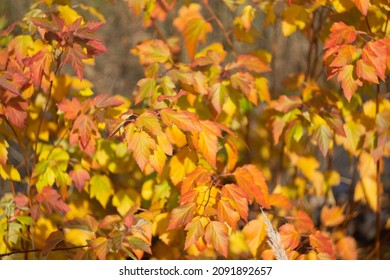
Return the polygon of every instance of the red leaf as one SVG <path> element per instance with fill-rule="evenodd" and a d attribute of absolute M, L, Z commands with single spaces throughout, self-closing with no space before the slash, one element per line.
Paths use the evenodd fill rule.
<path fill-rule="evenodd" d="M 226 259 L 228 252 L 228 229 L 226 225 L 220 222 L 216 221 L 210 221 L 206 228 L 205 237 L 206 242 L 213 245 L 217 252 L 221 253 Z"/>
<path fill-rule="evenodd" d="M 64 117 L 69 120 L 73 120 L 77 117 L 81 110 L 81 104 L 79 100 L 75 97 L 74 96 L 71 100 L 67 99 L 66 99 L 61 102 L 57 104 L 58 109 L 64 112 L 65 114 L 65 116 Z"/>
<path fill-rule="evenodd" d="M 321 234 L 320 231 L 316 231 L 309 236 L 310 245 L 315 248 L 318 253 L 323 253 L 327 254 L 329 258 L 334 259 L 335 259 L 334 251 L 333 249 L 333 245 L 330 239 Z"/>
<path fill-rule="evenodd" d="M 61 197 L 53 188 L 49 187 L 44 187 L 46 188 L 43 188 L 42 192 L 36 195 L 36 197 L 37 201 L 43 204 L 46 208 L 50 215 L 53 211 L 61 213 L 64 213 L 70 210 L 69 206 L 61 199 Z"/>
<path fill-rule="evenodd" d="M 19 128 L 23 128 L 28 114 L 27 110 L 28 104 L 24 99 L 8 91 L 5 91 L 7 92 L 1 94 L 0 99 L 3 106 L 3 113 L 9 122 Z"/>
<path fill-rule="evenodd" d="M 13 93 L 17 95 L 20 95 L 20 93 L 18 89 L 12 82 L 8 80 L 2 75 L 0 75 L 0 87 L 6 90 L 8 90 Z"/>
<path fill-rule="evenodd" d="M 77 169 L 71 170 L 69 174 L 72 179 L 77 190 L 80 192 L 82 191 L 86 184 L 86 182 L 90 180 L 90 174 L 84 169 L 81 168 Z"/>
<path fill-rule="evenodd" d="M 78 142 L 79 148 L 88 154 L 92 157 L 95 150 L 96 142 L 96 138 L 101 136 L 98 130 L 97 124 L 93 121 L 91 116 L 82 114 L 76 118 L 70 133 L 70 141 L 69 139 L 70 144 L 74 144 L 74 143 Z"/>
<path fill-rule="evenodd" d="M 173 209 L 170 215 L 170 219 L 168 229 L 169 230 L 175 229 L 181 226 L 185 226 L 192 220 L 196 210 L 196 204 L 194 203 L 188 203 L 190 204 L 183 205 Z"/>
<path fill-rule="evenodd" d="M 64 54 L 64 59 L 61 64 L 61 67 L 67 63 L 71 63 L 71 65 L 73 69 L 76 73 L 79 80 L 83 80 L 84 66 L 82 60 L 88 58 L 88 55 L 86 54 L 81 46 L 77 44 L 73 44 L 73 46 L 68 46 L 65 51 Z"/>
<path fill-rule="evenodd" d="M 25 61 L 24 59 L 25 65 L 29 67 L 32 74 L 33 85 L 37 87 L 41 85 L 42 80 L 42 76 L 45 75 L 48 79 L 51 71 L 52 55 L 47 49 L 41 50 L 33 56 L 25 59 Z"/>
<path fill-rule="evenodd" d="M 254 165 L 244 165 L 246 166 L 235 168 L 234 175 L 237 182 L 238 186 L 242 189 L 248 194 L 249 200 L 251 203 L 253 201 L 253 197 L 263 208 L 270 208 L 269 201 L 268 187 L 262 172 Z"/>
<path fill-rule="evenodd" d="M 349 26 L 342 22 L 337 22 L 332 25 L 332 26 L 330 30 L 331 32 L 329 38 L 326 42 L 324 46 L 325 49 L 339 45 L 343 43 L 347 43 L 348 44 L 354 42 L 356 38 L 357 34 L 357 32 L 353 26 Z"/>

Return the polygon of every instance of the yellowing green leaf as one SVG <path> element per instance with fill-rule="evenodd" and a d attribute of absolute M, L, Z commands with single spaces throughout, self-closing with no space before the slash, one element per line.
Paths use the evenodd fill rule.
<path fill-rule="evenodd" d="M 104 208 L 105 208 L 109 199 L 114 193 L 114 191 L 111 180 L 105 175 L 95 174 L 91 179 L 89 183 L 90 188 L 89 192 L 91 198 L 96 197 L 96 198 Z"/>

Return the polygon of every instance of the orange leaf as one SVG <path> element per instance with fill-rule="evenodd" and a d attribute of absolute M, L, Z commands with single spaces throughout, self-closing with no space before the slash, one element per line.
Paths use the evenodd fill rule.
<path fill-rule="evenodd" d="M 182 195 L 193 189 L 196 185 L 197 184 L 203 184 L 203 185 L 211 181 L 211 175 L 212 175 L 208 170 L 201 166 L 199 166 L 194 170 L 186 175 L 185 179 L 182 181 L 181 186 L 181 190 L 180 190 Z"/>
<path fill-rule="evenodd" d="M 320 231 L 316 231 L 309 236 L 310 245 L 315 248 L 318 253 L 324 253 L 331 259 L 335 259 L 333 247 L 331 240 L 323 235 L 322 235 Z"/>
<path fill-rule="evenodd" d="M 270 208 L 269 201 L 268 187 L 264 177 L 261 171 L 254 165 L 244 165 L 246 166 L 235 168 L 234 175 L 237 182 L 238 186 L 242 189 L 248 194 L 249 200 L 251 203 L 253 201 L 253 197 L 263 208 Z"/>
<path fill-rule="evenodd" d="M 388 55 L 390 52 L 390 48 L 386 43 L 381 40 L 377 40 L 379 41 L 371 41 L 369 42 L 363 47 L 362 52 L 362 56 L 363 60 L 374 67 L 376 71 L 376 74 L 384 81 L 385 79 L 385 75 L 387 59 Z"/>
<path fill-rule="evenodd" d="M 362 59 L 359 59 L 356 63 L 356 71 L 358 78 L 366 80 L 366 81 L 374 83 L 379 84 L 379 83 L 375 68 Z"/>
<path fill-rule="evenodd" d="M 228 230 L 227 226 L 223 223 L 216 221 L 210 221 L 206 228 L 205 237 L 206 242 L 213 245 L 216 251 L 218 252 L 226 258 L 228 253 Z"/>
<path fill-rule="evenodd" d="M 356 91 L 358 87 L 362 85 L 362 83 L 359 79 L 355 79 L 353 76 L 354 72 L 354 66 L 352 65 L 347 65 L 343 67 L 342 67 L 338 75 L 338 81 L 341 82 L 342 90 L 343 88 L 344 95 L 347 99 L 349 101 L 351 100 L 352 96 Z"/>
<path fill-rule="evenodd" d="M 326 205 L 322 208 L 321 213 L 321 220 L 324 225 L 328 227 L 333 227 L 338 225 L 342 223 L 345 219 L 345 217 L 343 213 L 344 209 L 340 207 L 337 206 L 329 207 Z"/>
<path fill-rule="evenodd" d="M 364 16 L 368 16 L 367 15 L 368 8 L 370 4 L 370 0 L 354 0 L 356 6 L 359 10 Z"/>
<path fill-rule="evenodd" d="M 179 16 L 173 21 L 174 26 L 181 32 L 184 38 L 185 44 L 189 54 L 190 59 L 193 59 L 198 45 L 200 41 L 205 42 L 207 33 L 211 32 L 212 28 L 211 24 L 204 19 L 200 12 L 201 7 L 199 4 L 192 3 L 188 7 L 184 6 L 180 8 L 179 12 Z"/>
<path fill-rule="evenodd" d="M 90 245 L 90 250 L 92 250 L 100 260 L 105 260 L 107 254 L 109 249 L 108 242 L 107 238 L 103 237 L 98 237 L 98 238 L 92 241 Z"/>
<path fill-rule="evenodd" d="M 294 220 L 294 224 L 299 233 L 309 233 L 313 231 L 314 229 L 314 224 L 312 220 L 309 216 L 308 214 L 303 211 L 299 210 L 296 215 Z"/>
<path fill-rule="evenodd" d="M 297 248 L 300 243 L 300 235 L 296 230 L 293 224 L 284 224 L 279 228 L 279 232 L 282 244 L 286 250 L 288 248 L 292 250 L 296 248 Z"/>
<path fill-rule="evenodd" d="M 270 194 L 270 205 L 279 208 L 287 209 L 287 210 L 291 209 L 292 206 L 288 198 L 281 194 Z"/>
<path fill-rule="evenodd" d="M 218 137 L 222 137 L 219 127 L 213 122 L 208 120 L 203 120 L 199 122 L 201 123 L 202 130 L 199 134 L 199 139 L 198 143 L 195 139 L 194 143 L 196 143 L 198 147 L 197 147 L 208 162 L 214 167 L 216 167 L 216 160 L 218 148 Z"/>
<path fill-rule="evenodd" d="M 342 238 L 337 242 L 336 247 L 337 252 L 340 257 L 345 260 L 356 260 L 358 257 L 357 245 L 356 241 L 353 237 L 347 236 Z"/>
<path fill-rule="evenodd" d="M 145 129 L 155 136 L 162 134 L 162 130 L 161 125 L 156 113 L 151 111 L 146 111 L 143 113 L 137 118 L 136 123 L 137 127 L 141 129 Z"/>
<path fill-rule="evenodd" d="M 186 232 L 187 230 L 185 244 L 185 249 L 186 249 L 190 246 L 198 242 L 198 239 L 204 236 L 204 228 L 202 224 L 201 220 L 197 220 L 189 223 L 185 228 Z"/>
<path fill-rule="evenodd" d="M 258 101 L 258 97 L 257 90 L 256 90 L 254 77 L 250 74 L 246 72 L 238 72 L 230 76 L 231 82 L 231 84 L 234 89 L 241 90 L 250 102 L 254 104 L 255 105 L 257 105 Z"/>
<path fill-rule="evenodd" d="M 141 170 L 143 171 L 147 162 L 149 161 L 149 157 L 151 154 L 151 149 L 154 150 L 156 149 L 156 143 L 154 139 L 146 132 L 144 131 L 139 131 L 141 132 L 136 131 L 132 136 L 129 143 L 128 144 L 128 149 L 133 152 L 133 156 Z"/>
<path fill-rule="evenodd" d="M 233 184 L 227 184 L 223 186 L 222 191 L 222 196 L 231 199 L 234 203 L 234 207 L 240 215 L 245 221 L 248 221 L 248 207 L 247 194 L 240 188 L 237 185 Z"/>
<path fill-rule="evenodd" d="M 180 130 L 185 131 L 202 131 L 202 128 L 199 121 L 197 117 L 194 113 L 186 111 L 176 111 L 172 109 L 168 108 L 167 108 L 160 110 L 160 114 L 162 119 L 165 124 L 169 127 L 173 124 L 175 124 Z"/>
<path fill-rule="evenodd" d="M 351 43 L 355 41 L 357 34 L 357 32 L 353 26 L 349 26 L 342 22 L 337 22 L 332 25 L 330 32 L 331 31 L 329 38 L 326 42 L 324 46 L 325 49 L 339 45 L 343 43 Z"/>
<path fill-rule="evenodd" d="M 224 200 L 220 200 L 218 203 L 218 219 L 221 223 L 226 221 L 233 229 L 236 229 L 237 222 L 239 221 L 240 217 L 240 215 L 235 211 L 234 210 L 229 202 Z"/>
<path fill-rule="evenodd" d="M 183 205 L 173 209 L 170 215 L 170 219 L 168 229 L 169 230 L 175 229 L 181 226 L 185 226 L 186 225 L 192 220 L 196 210 L 196 204 L 194 203 L 188 203 L 190 204 Z"/>
<path fill-rule="evenodd" d="M 263 216 L 259 215 L 257 219 L 251 221 L 245 225 L 242 231 L 245 237 L 246 242 L 251 253 L 253 257 L 256 257 L 258 253 L 259 246 L 262 244 L 266 237 L 266 227 Z M 262 251 L 265 252 L 266 250 Z"/>

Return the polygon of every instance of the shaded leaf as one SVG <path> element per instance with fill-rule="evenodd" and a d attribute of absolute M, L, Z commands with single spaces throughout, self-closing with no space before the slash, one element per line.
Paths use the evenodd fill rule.
<path fill-rule="evenodd" d="M 112 185 L 111 180 L 105 175 L 104 175 L 97 174 L 93 175 L 89 183 L 90 188 L 89 193 L 90 191 L 90 196 L 91 198 L 96 197 L 96 198 L 104 208 L 105 208 L 109 199 L 114 193 L 114 189 Z"/>
<path fill-rule="evenodd" d="M 182 205 L 173 209 L 170 215 L 170 219 L 168 229 L 169 230 L 175 229 L 182 226 L 185 226 L 192 220 L 196 210 L 196 204 L 194 203 L 188 203 L 190 204 Z"/>
<path fill-rule="evenodd" d="M 286 250 L 287 249 L 293 250 L 299 246 L 300 242 L 300 235 L 296 230 L 294 225 L 288 223 L 283 225 L 279 228 L 279 232 L 282 244 Z"/>
<path fill-rule="evenodd" d="M 315 231 L 315 232 L 309 235 L 309 237 L 310 245 L 315 248 L 318 253 L 323 253 L 327 255 L 330 259 L 335 259 L 334 251 L 333 249 L 333 245 L 330 239 L 326 237 L 319 231 Z"/>
<path fill-rule="evenodd" d="M 109 243 L 106 237 L 98 237 L 90 243 L 90 250 L 92 250 L 100 260 L 105 260 L 109 249 Z"/>
<path fill-rule="evenodd" d="M 70 210 L 69 206 L 63 201 L 57 191 L 50 187 L 43 187 L 42 192 L 37 194 L 36 197 L 37 201 L 43 204 L 46 208 L 50 215 L 53 211 L 61 213 L 64 213 Z"/>

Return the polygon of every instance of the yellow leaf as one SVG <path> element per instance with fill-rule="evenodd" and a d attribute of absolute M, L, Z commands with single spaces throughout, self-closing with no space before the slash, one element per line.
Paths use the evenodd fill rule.
<path fill-rule="evenodd" d="M 8 164 L 4 165 L 0 164 L 0 175 L 4 180 L 8 179 L 12 181 L 19 182 L 21 181 L 21 177 L 17 169 L 13 166 Z"/>
<path fill-rule="evenodd" d="M 88 11 L 89 13 L 97 18 L 102 22 L 106 22 L 106 20 L 103 14 L 99 12 L 96 8 L 91 6 L 85 5 L 81 3 L 79 5 L 81 9 Z"/>
<path fill-rule="evenodd" d="M 65 228 L 64 230 L 65 240 L 67 242 L 76 246 L 80 246 L 87 245 L 89 240 L 91 240 L 95 239 L 95 235 L 93 232 L 85 230 Z"/>
<path fill-rule="evenodd" d="M 284 36 L 288 36 L 295 32 L 298 29 L 302 30 L 303 29 L 304 29 L 308 21 L 308 14 L 304 6 L 298 5 L 291 5 L 284 10 L 283 14 L 282 27 L 282 31 Z"/>
<path fill-rule="evenodd" d="M 182 181 L 185 177 L 185 176 L 196 168 L 197 158 L 196 153 L 195 151 L 191 151 L 188 147 L 185 147 L 172 157 L 169 163 L 170 170 L 169 173 L 170 178 L 174 185 L 176 185 Z"/>
<path fill-rule="evenodd" d="M 114 194 L 114 190 L 110 178 L 105 175 L 95 174 L 91 179 L 89 183 L 90 189 L 90 196 L 91 198 L 96 197 L 96 198 L 104 208 L 105 208 L 110 197 Z"/>
<path fill-rule="evenodd" d="M 112 205 L 116 207 L 118 212 L 121 216 L 125 216 L 128 211 L 135 205 L 139 205 L 141 204 L 141 200 L 140 195 L 136 190 L 129 188 L 125 189 L 120 190 L 113 195 L 112 201 Z"/>
<path fill-rule="evenodd" d="M 68 5 L 58 5 L 58 7 L 57 8 L 61 16 L 64 20 L 67 25 L 71 24 L 81 17 L 77 12 Z M 84 23 L 84 20 L 82 20 L 82 23 Z"/>
<path fill-rule="evenodd" d="M 134 132 L 134 133 L 130 139 L 130 141 L 128 144 L 128 149 L 133 152 L 133 156 L 141 170 L 143 171 L 145 167 L 145 166 L 149 161 L 149 157 L 151 154 L 151 150 L 155 150 L 156 148 L 156 143 L 155 141 L 148 133 L 144 131 L 139 131 L 141 132 Z"/>

